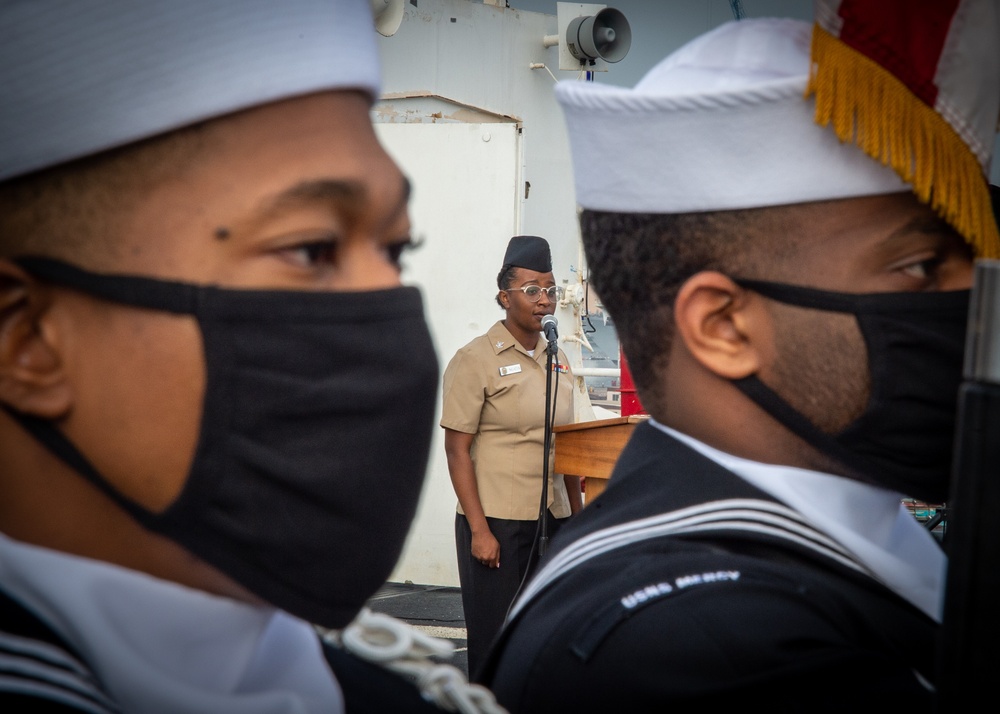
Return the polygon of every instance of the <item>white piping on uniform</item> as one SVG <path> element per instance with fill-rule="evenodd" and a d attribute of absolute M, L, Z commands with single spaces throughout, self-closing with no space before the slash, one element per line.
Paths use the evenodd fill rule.
<path fill-rule="evenodd" d="M 510 610 L 506 622 L 513 620 L 529 601 L 545 588 L 574 568 L 595 557 L 630 544 L 662 536 L 715 531 L 743 531 L 780 537 L 812 550 L 839 563 L 876 579 L 873 573 L 836 542 L 807 524 L 797 512 L 777 503 L 756 499 L 728 499 L 689 507 L 620 524 L 594 532 L 571 544 L 557 554 L 529 583 L 525 591 Z"/>

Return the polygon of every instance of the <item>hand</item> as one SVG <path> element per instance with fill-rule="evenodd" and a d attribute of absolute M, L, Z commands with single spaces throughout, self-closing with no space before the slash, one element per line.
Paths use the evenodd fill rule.
<path fill-rule="evenodd" d="M 480 533 L 473 533 L 471 543 L 471 554 L 474 559 L 480 563 L 490 568 L 499 568 L 500 549 L 499 543 L 493 535 L 488 529 Z"/>

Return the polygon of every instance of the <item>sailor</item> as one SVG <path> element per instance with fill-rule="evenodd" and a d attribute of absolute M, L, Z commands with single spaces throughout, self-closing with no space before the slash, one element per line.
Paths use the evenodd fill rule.
<path fill-rule="evenodd" d="M 565 353 L 557 349 L 549 376 L 546 371 L 550 358 L 542 333 L 542 318 L 555 312 L 559 290 L 553 277 L 550 244 L 540 236 L 513 236 L 508 243 L 497 279 L 496 303 L 505 311 L 505 317 L 456 352 L 444 373 L 442 416 L 449 473 L 458 501 L 455 522 L 456 551 L 468 645 L 469 674 L 476 673 L 530 567 L 537 562 L 543 516 L 548 538 L 582 505 L 579 477 L 554 474 L 554 452 L 545 453 L 546 404 L 551 400 L 555 426 L 573 422 L 573 380 Z M 547 484 L 542 480 L 548 458 Z M 542 510 L 543 482 L 546 507 Z"/>
<path fill-rule="evenodd" d="M 417 288 L 400 286 L 400 256 L 409 247 L 408 182 L 375 138 L 369 115 L 380 81 L 371 10 L 366 0 L 247 0 L 77 3 L 45 0 L 0 6 L 0 366 L 0 710 L 11 711 L 239 712 L 438 711 L 410 683 L 320 642 L 316 627 L 343 629 L 390 574 L 414 514 L 428 457 L 438 381 L 438 364 Z"/>
<path fill-rule="evenodd" d="M 844 0 L 816 4 L 816 26 L 792 19 L 751 19 L 724 24 L 669 55 L 631 89 L 565 81 L 555 88 L 568 125 L 589 275 L 616 327 L 650 422 L 638 425 L 619 459 L 606 491 L 556 534 L 534 577 L 518 597 L 481 678 L 513 712 L 576 712 L 762 709 L 773 712 L 868 710 L 927 711 L 933 707 L 934 642 L 941 616 L 945 561 L 940 544 L 900 503 L 905 496 L 940 504 L 947 496 L 973 259 L 1000 255 L 986 178 L 1000 110 L 1000 8 L 989 0 L 966 0 L 898 19 L 878 4 Z"/>

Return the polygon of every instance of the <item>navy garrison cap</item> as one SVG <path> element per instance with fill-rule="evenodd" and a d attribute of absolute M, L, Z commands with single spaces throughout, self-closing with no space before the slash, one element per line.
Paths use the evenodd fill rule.
<path fill-rule="evenodd" d="M 543 238 L 536 236 L 514 236 L 509 240 L 503 263 L 504 267 L 509 266 L 524 268 L 538 272 L 544 273 L 552 271 L 552 266 L 550 248 L 548 242 Z"/>

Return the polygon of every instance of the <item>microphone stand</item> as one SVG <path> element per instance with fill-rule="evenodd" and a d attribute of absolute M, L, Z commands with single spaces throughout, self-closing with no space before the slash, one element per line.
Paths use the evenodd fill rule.
<path fill-rule="evenodd" d="M 553 365 L 553 359 L 558 350 L 557 340 L 553 339 L 547 343 L 545 413 L 544 421 L 543 474 L 541 500 L 539 513 L 540 525 L 540 535 L 538 552 L 539 558 L 544 555 L 548 543 L 547 524 L 547 497 L 551 443 L 553 422 L 551 404 L 551 389 Z"/>
<path fill-rule="evenodd" d="M 549 468 L 549 456 L 554 416 L 551 406 L 552 398 L 552 376 L 553 358 L 558 354 L 557 338 L 548 342 L 546 349 L 547 354 L 546 367 L 546 389 L 544 427 L 544 448 L 541 499 L 535 537 L 538 542 L 533 542 L 529 557 L 529 561 L 516 594 L 512 599 L 508 611 L 518 599 L 525 584 L 531 576 L 538 561 L 544 554 L 547 548 L 548 537 L 547 528 L 547 503 Z M 558 380 L 555 386 L 558 391 Z"/>

